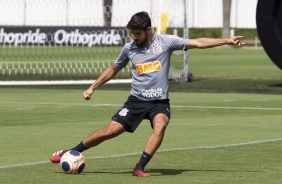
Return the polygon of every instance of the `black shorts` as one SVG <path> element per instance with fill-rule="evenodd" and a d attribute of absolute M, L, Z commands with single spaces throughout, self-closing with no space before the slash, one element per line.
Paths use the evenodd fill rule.
<path fill-rule="evenodd" d="M 151 124 L 152 129 L 153 127 L 153 120 L 156 115 L 160 113 L 161 113 L 165 114 L 170 120 L 170 106 L 169 99 L 164 100 L 146 101 L 141 100 L 134 96 L 130 95 L 127 100 L 124 104 L 122 108 L 112 117 L 112 120 L 122 124 L 127 132 L 134 132 L 136 128 L 137 128 L 144 118 L 145 119 L 149 119 Z"/>

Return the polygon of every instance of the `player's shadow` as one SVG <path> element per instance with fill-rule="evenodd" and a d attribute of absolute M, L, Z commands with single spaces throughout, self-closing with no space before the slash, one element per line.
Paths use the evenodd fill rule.
<path fill-rule="evenodd" d="M 184 173 L 182 172 L 187 172 L 192 170 L 175 169 L 147 169 L 145 172 L 149 173 L 151 175 L 176 175 Z M 111 171 L 106 171 L 98 170 L 100 171 L 86 172 L 82 172 L 85 173 L 93 173 L 110 174 L 132 174 L 132 171 L 119 172 Z"/>
<path fill-rule="evenodd" d="M 273 84 L 267 86 L 271 87 L 282 87 L 282 83 L 278 83 L 280 84 Z"/>
<path fill-rule="evenodd" d="M 185 169 L 149 169 L 145 171 L 147 172 L 147 173 L 154 176 L 169 175 L 177 175 L 181 174 L 185 172 L 242 172 L 242 171 L 228 170 L 209 170 Z M 132 171 L 120 172 L 109 171 L 105 170 L 103 171 L 99 170 L 101 171 L 85 172 L 82 173 L 89 174 L 93 173 L 100 174 L 132 174 Z M 243 171 L 244 172 L 262 172 L 260 171 Z"/>
<path fill-rule="evenodd" d="M 178 175 L 183 173 L 184 172 L 188 172 L 192 170 L 176 169 L 148 169 L 147 172 L 150 173 L 155 173 L 156 175 L 160 174 L 161 175 Z"/>
<path fill-rule="evenodd" d="M 242 172 L 242 171 L 226 170 L 205 170 L 189 169 L 185 170 L 181 169 L 150 169 L 146 171 L 150 174 L 151 173 L 155 173 L 157 176 L 159 172 L 159 175 L 177 175 L 182 174 L 184 172 Z M 246 172 L 261 172 L 259 171 L 243 171 Z"/>

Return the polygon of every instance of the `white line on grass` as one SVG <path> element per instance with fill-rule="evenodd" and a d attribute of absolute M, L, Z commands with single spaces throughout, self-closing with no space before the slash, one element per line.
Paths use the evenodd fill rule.
<path fill-rule="evenodd" d="M 0 104 L 19 104 L 40 105 L 57 105 L 76 106 L 88 106 L 99 107 L 103 106 L 116 107 L 120 107 L 123 105 L 121 104 L 98 104 L 80 103 L 59 103 L 41 102 L 0 102 Z M 171 105 L 172 108 L 182 108 L 201 109 L 226 109 L 245 110 L 278 110 L 278 111 L 282 110 L 282 108 L 261 107 L 236 107 L 218 106 L 187 106 Z"/>
<path fill-rule="evenodd" d="M 282 108 L 271 108 L 265 107 L 267 108 L 259 107 L 228 107 L 224 106 L 226 107 L 216 106 L 172 106 L 170 107 L 181 108 L 187 108 L 202 109 L 228 109 L 243 110 L 282 110 Z"/>
<path fill-rule="evenodd" d="M 266 143 L 273 142 L 282 141 L 282 138 L 276 138 L 278 139 L 260 140 L 248 142 L 239 143 L 235 144 L 229 144 L 210 146 L 197 146 L 186 148 L 174 148 L 158 150 L 157 152 L 165 152 L 189 150 L 208 149 L 224 148 L 229 147 L 235 147 L 248 145 L 252 145 Z M 0 166 L 0 169 L 11 168 L 27 166 L 31 166 L 36 165 L 50 163 L 50 161 L 37 161 L 39 162 L 34 162 L 18 164 L 15 164 Z M 142 153 L 140 152 L 135 152 L 131 153 L 120 154 L 105 156 L 100 156 L 88 157 L 85 159 L 98 159 L 113 158 L 129 156 L 138 155 Z"/>

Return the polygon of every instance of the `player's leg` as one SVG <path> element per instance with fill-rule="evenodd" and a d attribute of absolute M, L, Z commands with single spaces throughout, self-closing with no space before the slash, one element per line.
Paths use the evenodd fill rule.
<path fill-rule="evenodd" d="M 111 121 L 107 126 L 94 132 L 89 136 L 77 145 L 76 147 L 72 148 L 71 149 L 71 150 L 75 150 L 81 152 L 82 152 L 92 147 L 96 146 L 104 141 L 115 137 L 125 132 L 124 126 L 119 123 L 114 121 Z M 54 163 L 59 163 L 61 158 L 66 151 L 69 151 L 67 150 L 56 151 L 50 158 L 50 161 Z"/>
<path fill-rule="evenodd" d="M 164 114 L 160 113 L 156 115 L 153 120 L 153 131 L 146 143 L 144 150 L 140 159 L 135 168 L 133 172 L 133 176 L 147 177 L 150 176 L 149 174 L 144 172 L 144 168 L 150 160 L 160 146 L 164 137 L 166 128 L 169 122 L 169 118 Z"/>
<path fill-rule="evenodd" d="M 125 132 L 124 126 L 119 123 L 114 121 L 111 121 L 107 126 L 92 133 L 92 134 L 82 141 L 83 145 L 87 148 L 90 148 L 98 145 L 104 141 L 115 137 Z M 82 150 L 77 150 L 81 152 Z M 76 150 L 76 149 L 74 147 L 74 150 Z"/>
<path fill-rule="evenodd" d="M 144 151 L 150 155 L 153 156 L 157 150 L 160 146 L 162 142 L 163 138 L 164 137 L 166 128 L 169 122 L 169 118 L 164 114 L 163 114 L 159 113 L 161 114 L 156 115 L 153 121 L 154 128 L 152 133 L 148 140 L 147 141 Z"/>

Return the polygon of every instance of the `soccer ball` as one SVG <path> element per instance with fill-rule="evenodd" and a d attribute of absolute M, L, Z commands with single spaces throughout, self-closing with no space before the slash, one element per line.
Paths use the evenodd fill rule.
<path fill-rule="evenodd" d="M 71 151 L 68 151 L 61 157 L 60 164 L 63 171 L 68 174 L 77 174 L 81 173 L 84 169 L 85 165 L 85 160 L 83 156 L 80 152 L 73 150 L 69 150 Z"/>

